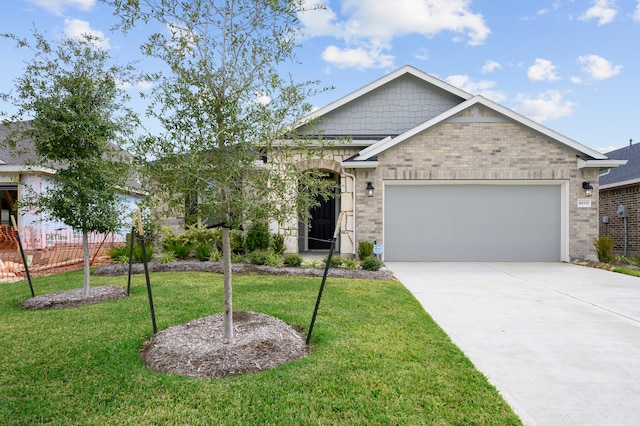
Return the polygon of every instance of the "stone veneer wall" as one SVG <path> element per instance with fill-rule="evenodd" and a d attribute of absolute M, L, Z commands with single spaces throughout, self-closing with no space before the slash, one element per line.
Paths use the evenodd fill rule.
<path fill-rule="evenodd" d="M 335 148 L 327 151 L 325 158 L 319 159 L 301 160 L 298 166 L 303 170 L 318 169 L 328 172 L 337 173 L 340 177 L 340 211 L 344 213 L 341 226 L 339 246 L 337 249 L 342 256 L 349 256 L 355 252 L 355 229 L 354 204 L 353 200 L 355 187 L 352 177 L 345 173 L 341 166 L 341 162 L 357 153 L 360 149 L 348 147 L 350 148 Z M 298 223 L 297 218 L 291 220 L 287 223 L 281 224 L 272 224 L 272 232 L 278 232 L 285 235 L 286 253 L 298 253 Z"/>
<path fill-rule="evenodd" d="M 614 251 L 620 254 L 624 254 L 624 219 L 617 217 L 617 209 L 620 204 L 626 205 L 627 211 L 627 255 L 640 255 L 640 184 L 635 184 L 600 191 L 600 204 L 599 208 L 600 216 L 600 234 L 612 238 L 614 242 Z M 609 224 L 602 223 L 602 216 L 609 216 Z"/>
<path fill-rule="evenodd" d="M 567 180 L 569 189 L 569 255 L 571 259 L 594 258 L 595 252 L 592 243 L 598 233 L 598 187 L 597 170 L 578 170 L 576 155 L 538 134 L 514 123 L 498 119 L 475 122 L 444 122 L 378 155 L 379 168 L 358 170 L 356 221 L 357 225 L 356 234 L 358 240 L 378 241 L 383 243 L 383 181 L 388 180 L 458 180 L 462 179 L 485 180 Z M 591 208 L 577 208 L 577 198 L 585 198 L 581 183 L 586 180 L 590 181 L 594 188 Z M 376 189 L 374 197 L 369 198 L 363 193 L 366 181 L 371 181 Z M 478 111 L 476 115 L 489 116 L 486 111 Z"/>

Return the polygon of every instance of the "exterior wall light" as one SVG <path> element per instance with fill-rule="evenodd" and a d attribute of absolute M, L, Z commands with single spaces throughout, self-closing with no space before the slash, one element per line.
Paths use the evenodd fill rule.
<path fill-rule="evenodd" d="M 375 188 L 373 187 L 372 182 L 367 182 L 366 191 L 367 196 L 369 197 L 373 197 L 374 191 Z"/>
<path fill-rule="evenodd" d="M 582 186 L 585 191 L 585 196 L 590 197 L 591 197 L 593 193 L 593 189 L 592 185 L 588 182 L 587 183 L 586 181 L 582 183 Z"/>

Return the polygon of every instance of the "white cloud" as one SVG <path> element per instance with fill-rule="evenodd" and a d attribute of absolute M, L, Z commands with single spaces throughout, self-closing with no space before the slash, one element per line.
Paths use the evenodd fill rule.
<path fill-rule="evenodd" d="M 583 69 L 592 79 L 599 80 L 604 80 L 617 75 L 621 72 L 622 66 L 620 65 L 614 65 L 607 60 L 597 55 L 593 55 L 579 56 L 578 62 L 583 65 Z"/>
<path fill-rule="evenodd" d="M 153 86 L 153 83 L 149 81 L 143 80 L 144 81 L 139 81 L 134 84 L 129 83 L 131 82 L 124 82 L 122 81 L 118 82 L 117 86 L 122 89 L 128 90 L 129 89 L 134 89 L 142 91 L 146 91 L 150 90 Z"/>
<path fill-rule="evenodd" d="M 569 116 L 573 114 L 573 109 L 577 104 L 563 99 L 562 95 L 559 91 L 549 90 L 533 98 L 523 95 L 518 95 L 517 99 L 519 104 L 516 111 L 526 117 L 538 122 L 542 122 L 551 119 Z"/>
<path fill-rule="evenodd" d="M 323 60 L 340 68 L 356 68 L 360 69 L 377 68 L 387 68 L 393 66 L 393 56 L 383 54 L 380 49 L 370 48 L 350 48 L 342 49 L 335 46 L 328 46 L 322 53 Z"/>
<path fill-rule="evenodd" d="M 382 52 L 390 49 L 392 41 L 396 38 L 412 34 L 432 37 L 443 32 L 452 32 L 457 35 L 464 35 L 470 45 L 482 44 L 491 33 L 482 15 L 472 12 L 469 7 L 472 0 L 396 0 L 392 2 L 387 0 L 343 0 L 339 10 L 330 9 L 329 0 L 305 0 L 308 11 L 299 14 L 306 37 L 330 37 L 344 41 L 344 47 L 330 47 L 329 53 L 336 54 L 338 50 L 358 52 L 380 50 L 379 55 L 384 56 Z M 311 10 L 318 4 L 322 9 Z M 354 61 L 358 67 L 362 61 Z M 378 61 L 381 65 L 387 61 Z"/>
<path fill-rule="evenodd" d="M 64 22 L 65 25 L 64 30 L 65 35 L 70 38 L 79 39 L 84 35 L 90 35 L 96 39 L 92 40 L 94 45 L 98 48 L 105 50 L 110 48 L 109 40 L 102 31 L 91 29 L 89 22 L 76 19 L 65 19 Z"/>
<path fill-rule="evenodd" d="M 45 9 L 57 15 L 62 15 L 66 7 L 74 7 L 80 10 L 85 11 L 89 10 L 95 5 L 95 0 L 28 0 L 29 2 Z"/>
<path fill-rule="evenodd" d="M 554 81 L 559 79 L 559 78 L 556 72 L 556 67 L 551 61 L 544 59 L 536 58 L 534 65 L 530 66 L 527 71 L 527 75 L 530 80 L 537 81 Z"/>
<path fill-rule="evenodd" d="M 640 22 L 640 0 L 638 0 L 638 2 L 636 6 L 636 8 L 632 16 L 634 21 L 636 22 Z"/>
<path fill-rule="evenodd" d="M 600 26 L 611 23 L 615 18 L 617 14 L 617 10 L 615 7 L 615 0 L 595 0 L 593 6 L 583 13 L 578 19 L 584 21 L 589 21 L 595 18 L 598 22 L 597 26 Z"/>
<path fill-rule="evenodd" d="M 491 73 L 495 71 L 496 69 L 500 69 L 502 67 L 500 63 L 493 61 L 490 60 L 485 62 L 485 64 L 482 68 L 482 73 Z"/>
<path fill-rule="evenodd" d="M 444 79 L 446 82 L 471 94 L 479 94 L 497 103 L 503 102 L 507 97 L 500 91 L 494 90 L 495 82 L 486 80 L 474 81 L 467 75 L 451 75 Z"/>
<path fill-rule="evenodd" d="M 429 57 L 429 53 L 428 49 L 424 48 L 419 48 L 421 49 L 418 49 L 414 55 L 414 56 L 416 59 L 424 61 L 428 59 Z"/>
<path fill-rule="evenodd" d="M 577 76 L 572 76 L 571 78 L 571 82 L 574 84 L 581 84 L 583 80 L 582 79 L 581 77 Z"/>

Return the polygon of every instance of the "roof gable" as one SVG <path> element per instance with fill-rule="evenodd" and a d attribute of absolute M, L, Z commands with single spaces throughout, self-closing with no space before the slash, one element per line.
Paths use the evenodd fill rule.
<path fill-rule="evenodd" d="M 523 116 L 481 96 L 474 96 L 437 116 L 395 137 L 384 139 L 360 151 L 358 155 L 354 157 L 349 161 L 366 161 L 418 134 L 442 122 L 448 121 L 465 120 L 465 114 L 460 114 L 475 106 L 481 106 L 484 110 L 483 117 L 476 117 L 470 116 L 469 120 L 501 120 L 508 119 L 546 136 L 567 149 L 575 152 L 577 156 L 598 160 L 606 160 L 606 156 Z"/>
<path fill-rule="evenodd" d="M 406 66 L 316 111 L 307 117 L 308 120 L 315 120 L 312 130 L 306 131 L 302 130 L 303 133 L 313 133 L 322 132 L 324 137 L 337 136 L 348 136 L 357 139 L 378 139 L 390 135 L 396 136 L 438 115 L 471 97 L 469 94 L 410 66 Z"/>

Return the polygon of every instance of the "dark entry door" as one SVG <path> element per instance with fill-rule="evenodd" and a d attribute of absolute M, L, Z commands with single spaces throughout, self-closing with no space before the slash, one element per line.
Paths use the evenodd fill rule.
<path fill-rule="evenodd" d="M 320 205 L 311 210 L 311 219 L 308 236 L 308 250 L 330 250 L 330 241 L 333 235 L 335 224 L 336 198 L 333 197 L 326 201 L 319 198 Z"/>

